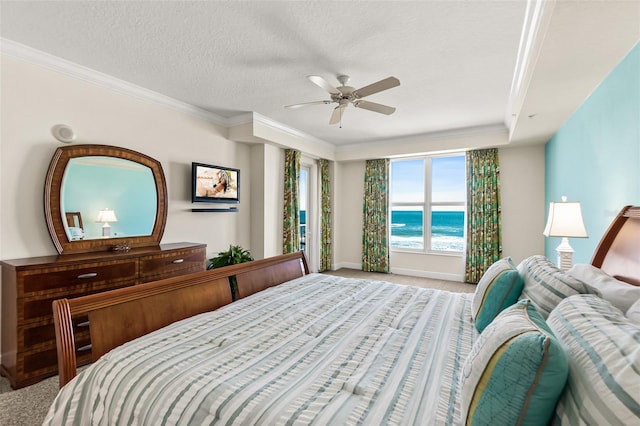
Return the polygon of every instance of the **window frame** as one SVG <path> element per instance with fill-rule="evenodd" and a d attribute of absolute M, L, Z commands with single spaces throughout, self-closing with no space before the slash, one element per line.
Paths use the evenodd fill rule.
<path fill-rule="evenodd" d="M 391 216 L 394 207 L 415 207 L 422 208 L 423 214 L 423 248 L 397 247 L 393 246 L 391 241 L 391 225 L 389 228 L 389 251 L 396 252 L 417 253 L 435 255 L 449 255 L 462 256 L 466 249 L 466 224 L 467 220 L 466 203 L 466 199 L 462 201 L 444 201 L 432 202 L 432 162 L 433 158 L 455 157 L 466 157 L 466 152 L 451 152 L 453 153 L 400 157 L 391 159 L 391 171 L 393 168 L 393 163 L 398 162 L 422 159 L 424 164 L 424 201 L 420 202 L 392 202 L 393 185 L 391 177 L 392 173 L 389 174 L 389 184 L 390 192 L 388 217 L 390 226 L 392 220 Z M 447 250 L 440 250 L 432 249 L 432 215 L 433 207 L 440 206 L 463 206 L 464 216 L 463 234 L 464 244 L 463 249 L 459 251 Z M 465 187 L 466 185 L 466 170 L 465 172 Z"/>

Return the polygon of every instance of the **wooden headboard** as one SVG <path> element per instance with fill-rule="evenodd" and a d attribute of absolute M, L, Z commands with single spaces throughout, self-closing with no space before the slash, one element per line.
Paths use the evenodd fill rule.
<path fill-rule="evenodd" d="M 640 287 L 640 206 L 629 206 L 623 208 L 611 224 L 601 240 L 596 250 L 591 263 L 616 279 L 635 285 Z"/>
<path fill-rule="evenodd" d="M 115 347 L 177 321 L 205 312 L 214 310 L 232 302 L 232 294 L 229 279 L 230 275 L 236 277 L 240 297 L 245 297 L 259 291 L 308 274 L 309 270 L 305 255 L 302 251 L 245 263 L 166 279 L 71 299 L 61 299 L 53 301 L 53 313 L 56 338 L 60 388 L 76 375 L 77 365 L 73 318 L 86 315 L 89 319 L 89 330 L 91 338 L 91 356 L 93 362 Z"/>

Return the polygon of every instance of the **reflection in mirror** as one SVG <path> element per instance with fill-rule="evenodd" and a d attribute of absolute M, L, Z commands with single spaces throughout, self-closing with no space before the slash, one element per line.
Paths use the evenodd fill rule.
<path fill-rule="evenodd" d="M 68 241 L 79 240 L 84 239 L 84 226 L 82 221 L 82 217 L 80 212 L 65 212 L 65 230 L 67 234 Z"/>
<path fill-rule="evenodd" d="M 156 218 L 158 201 L 153 171 L 146 165 L 125 159 L 105 156 L 84 156 L 70 159 L 63 174 L 60 198 L 60 210 L 64 213 L 66 234 L 69 241 L 109 238 L 122 238 L 152 235 Z M 104 215 L 105 208 L 110 211 L 110 215 Z"/>
<path fill-rule="evenodd" d="M 124 244 L 131 249 L 159 245 L 166 225 L 167 213 L 166 181 L 160 162 L 144 154 L 125 148 L 113 146 L 84 144 L 58 147 L 52 156 L 44 186 L 44 207 L 47 226 L 56 250 L 61 254 L 72 254 L 111 250 Z"/>

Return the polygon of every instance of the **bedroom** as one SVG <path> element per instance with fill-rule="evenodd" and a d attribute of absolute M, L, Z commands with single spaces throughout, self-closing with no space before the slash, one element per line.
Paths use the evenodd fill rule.
<path fill-rule="evenodd" d="M 246 114 L 233 121 L 145 91 L 122 80 L 108 78 L 13 43 L 8 36 L 2 43 L 2 151 L 3 155 L 1 203 L 5 207 L 0 224 L 0 259 L 45 255 L 54 252 L 41 215 L 41 191 L 46 165 L 58 144 L 50 135 L 52 125 L 66 122 L 79 134 L 76 143 L 101 143 L 127 147 L 152 156 L 163 164 L 168 180 L 170 208 L 164 242 L 193 241 L 206 243 L 211 255 L 233 243 L 247 247 L 259 258 L 280 253 L 280 200 L 264 195 L 281 186 L 281 170 L 283 146 L 299 147 L 311 162 L 316 158 L 334 159 L 334 267 L 360 267 L 361 177 L 366 158 L 498 145 L 502 170 L 503 252 L 519 260 L 534 252 L 554 253 L 555 239 L 545 240 L 539 232 L 544 226 L 546 204 L 565 194 L 582 201 L 588 229 L 599 236 L 620 206 L 638 200 L 637 182 L 623 172 L 611 173 L 609 167 L 619 171 L 638 169 L 637 127 L 633 125 L 634 91 L 624 87 L 633 84 L 634 51 L 626 61 L 625 69 L 610 77 L 612 89 L 604 89 L 603 99 L 590 100 L 598 120 L 579 114 L 573 119 L 590 134 L 614 132 L 610 140 L 581 141 L 566 129 L 545 148 L 546 137 L 531 143 L 509 142 L 505 124 L 477 126 L 468 130 L 425 133 L 422 137 L 392 138 L 391 143 L 369 142 L 364 150 L 356 145 L 335 146 L 313 138 L 306 140 L 258 113 Z M 637 11 L 634 2 L 611 3 L 599 11 L 597 4 L 583 10 L 560 1 L 548 18 L 547 43 L 540 46 L 545 68 L 566 70 L 554 81 L 542 66 L 530 70 L 536 78 L 555 85 L 567 85 L 562 111 L 549 122 L 539 110 L 536 125 L 551 136 L 629 52 L 639 37 L 633 16 Z M 190 211 L 188 165 L 193 161 L 216 162 L 244 169 L 245 192 L 238 214 L 193 215 Z M 395 272 L 461 280 L 461 258 L 393 253 L 392 268 Z M 614 193 L 606 191 L 605 180 L 593 181 L 588 189 L 580 184 L 591 175 L 571 160 L 577 151 L 585 163 L 596 165 L 600 173 L 622 189 Z M 556 93 L 533 81 L 530 87 L 532 108 L 547 108 L 560 102 L 552 97 Z M 587 261 L 595 243 L 593 239 L 575 240 L 576 260 Z M 570 41 L 557 27 L 565 24 L 572 21 Z M 216 236 L 200 233 L 214 220 Z M 607 200 L 606 212 L 596 211 L 596 200 Z M 594 45 L 591 28 L 597 24 L 600 28 Z M 519 39 L 521 24 L 509 26 Z M 517 124 L 523 133 L 531 130 L 521 120 Z M 4 19 L 8 19 L 9 2 L 4 2 Z M 314 121 L 325 111 L 312 110 Z M 307 88 L 310 96 L 319 95 L 312 86 Z M 238 143 L 237 141 L 266 141 L 270 143 Z M 627 115 L 605 106 L 611 103 Z M 310 86 L 301 75 L 299 85 Z M 604 161 L 606 155 L 619 157 Z M 621 160 L 629 164 L 618 168 Z"/>
<path fill-rule="evenodd" d="M 359 267 L 362 191 L 361 178 L 365 158 L 460 148 L 500 146 L 502 174 L 504 253 L 518 260 L 530 254 L 544 252 L 551 257 L 557 241 L 546 242 L 540 233 L 544 226 L 546 204 L 565 194 L 582 201 L 590 235 L 599 236 L 622 205 L 640 203 L 640 184 L 635 178 L 640 165 L 637 120 L 638 91 L 633 90 L 638 63 L 637 28 L 617 24 L 634 16 L 634 3 L 626 2 L 618 9 L 610 8 L 593 21 L 571 28 L 577 40 L 559 47 L 561 62 L 548 64 L 567 68 L 563 82 L 574 81 L 575 66 L 586 80 L 592 77 L 591 85 L 577 93 L 578 99 L 566 119 L 603 80 L 609 85 L 599 92 L 602 99 L 589 100 L 586 105 L 599 119 L 579 110 L 571 125 L 556 136 L 550 144 L 510 145 L 505 125 L 480 127 L 474 132 L 451 132 L 427 134 L 419 140 L 408 137 L 385 151 L 383 144 L 369 143 L 366 149 L 340 149 L 312 140 L 302 140 L 296 135 L 274 127 L 268 118 L 256 113 L 240 122 L 218 121 L 180 103 L 150 97 L 148 93 L 131 92 L 131 87 L 117 80 L 106 88 L 71 65 L 26 49 L 16 54 L 15 46 L 2 39 L 2 98 L 0 258 L 7 259 L 55 254 L 42 213 L 42 187 L 51 154 L 60 144 L 51 137 L 49 128 L 58 123 L 70 124 L 78 134 L 78 142 L 124 146 L 151 155 L 162 163 L 168 180 L 169 206 L 167 226 L 163 242 L 190 241 L 206 243 L 210 255 L 234 243 L 250 248 L 256 257 L 266 257 L 281 252 L 281 200 L 270 196 L 272 188 L 281 188 L 282 146 L 300 147 L 311 158 L 324 157 L 335 161 L 334 267 Z M 193 161 L 216 162 L 240 168 L 248 186 L 237 214 L 191 214 L 188 166 Z M 437 276 L 459 277 L 461 258 L 394 254 L 392 265 L 397 271 Z M 597 241 L 597 237 L 573 242 L 577 261 L 587 261 Z M 551 24 L 558 26 L 575 13 L 560 1 Z M 582 148 L 581 129 L 586 133 L 612 135 L 611 139 L 590 141 L 589 149 Z M 578 153 L 599 172 L 594 173 L 571 161 Z M 559 102 L 551 91 L 538 101 L 549 107 Z M 594 44 L 590 28 L 598 26 L 600 43 Z M 235 141 L 269 139 L 271 144 L 249 144 Z M 286 84 L 297 78 L 301 86 L 308 85 L 302 74 L 290 77 Z M 325 110 L 312 113 L 326 126 Z M 292 102 L 303 101 L 294 92 Z M 319 94 L 310 86 L 309 96 Z M 607 191 L 614 184 L 619 190 Z M 210 235 L 201 231 L 212 228 Z"/>

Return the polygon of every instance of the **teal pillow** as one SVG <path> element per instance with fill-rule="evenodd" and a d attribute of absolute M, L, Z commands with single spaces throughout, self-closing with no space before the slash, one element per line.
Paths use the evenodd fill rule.
<path fill-rule="evenodd" d="M 569 366 L 567 357 L 561 346 L 533 304 L 527 300 L 523 300 L 504 310 L 484 329 L 465 362 L 461 378 L 461 413 L 463 422 L 468 425 L 480 425 L 495 424 L 546 425 L 552 416 L 567 379 Z"/>
<path fill-rule="evenodd" d="M 515 266 L 511 258 L 504 258 L 491 265 L 483 275 L 478 284 L 472 302 L 472 317 L 478 330 L 482 332 L 496 316 L 506 308 L 517 302 L 523 289 L 524 283 Z"/>

